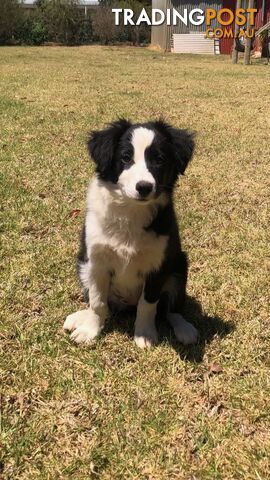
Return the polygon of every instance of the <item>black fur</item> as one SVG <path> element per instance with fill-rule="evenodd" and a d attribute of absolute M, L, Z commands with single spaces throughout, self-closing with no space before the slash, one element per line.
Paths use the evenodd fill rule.
<path fill-rule="evenodd" d="M 188 262 L 186 253 L 182 251 L 177 222 L 171 199 L 168 204 L 164 208 L 160 208 L 157 215 L 147 229 L 153 231 L 158 235 L 167 235 L 169 239 L 163 263 L 160 270 L 151 273 L 146 280 L 145 289 L 145 299 L 150 303 L 158 301 L 161 296 L 161 291 L 166 281 L 169 277 L 173 276 L 175 284 L 177 284 L 177 294 L 173 299 L 164 292 L 162 293 L 163 307 L 168 311 L 181 313 L 185 302 L 187 277 L 188 271 Z M 164 302 L 165 297 L 167 301 Z"/>
<path fill-rule="evenodd" d="M 176 129 L 161 120 L 142 124 L 132 124 L 127 120 L 121 119 L 112 123 L 105 130 L 92 132 L 88 144 L 88 150 L 96 165 L 96 171 L 99 177 L 103 180 L 116 183 L 123 170 L 130 167 L 133 163 L 133 147 L 130 141 L 133 130 L 141 126 L 151 129 L 155 132 L 155 137 L 152 145 L 146 149 L 145 153 L 146 157 L 147 167 L 157 181 L 157 196 L 163 191 L 171 192 L 179 174 L 183 175 L 188 164 L 192 156 L 194 148 L 194 134 L 186 130 Z"/>
<path fill-rule="evenodd" d="M 116 182 L 118 177 L 115 170 L 115 153 L 118 147 L 121 138 L 125 132 L 127 130 L 131 127 L 131 123 L 125 119 L 121 119 L 108 126 L 108 128 L 102 131 L 93 131 L 88 142 L 88 151 L 96 165 L 96 171 L 101 179 Z"/>

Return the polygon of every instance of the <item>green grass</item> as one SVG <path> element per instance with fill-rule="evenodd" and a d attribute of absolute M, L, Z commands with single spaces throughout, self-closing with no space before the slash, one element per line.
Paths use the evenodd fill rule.
<path fill-rule="evenodd" d="M 270 361 L 269 296 L 266 258 L 269 254 L 269 220 L 267 209 L 269 192 L 269 67 L 256 63 L 248 67 L 231 65 L 229 57 L 215 57 L 166 55 L 145 49 L 106 47 L 42 48 L 1 48 L 0 85 L 1 134 L 0 139 L 1 173 L 1 334 L 1 478 L 13 480 L 70 479 L 139 479 L 158 480 L 267 479 L 270 471 L 269 367 Z M 162 116 L 177 126 L 197 130 L 197 147 L 193 162 L 177 188 L 176 203 L 184 244 L 191 262 L 188 290 L 190 298 L 186 314 L 199 328 L 202 342 L 196 347 L 184 348 L 176 344 L 168 329 L 162 328 L 160 346 L 149 351 L 138 351 L 132 339 L 132 320 L 123 318 L 109 323 L 105 333 L 92 348 L 77 348 L 61 330 L 65 316 L 83 306 L 74 266 L 87 185 L 93 169 L 87 158 L 85 141 L 88 130 L 99 128 L 117 116 L 127 116 L 136 122 Z M 220 366 L 220 373 L 214 373 L 213 363 Z M 77 216 L 71 214 L 75 208 L 81 210 Z"/>

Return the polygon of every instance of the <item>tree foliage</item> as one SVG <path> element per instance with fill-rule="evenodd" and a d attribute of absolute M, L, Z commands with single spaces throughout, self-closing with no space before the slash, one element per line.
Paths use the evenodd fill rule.
<path fill-rule="evenodd" d="M 114 41 L 116 36 L 116 28 L 114 21 L 114 16 L 112 12 L 112 7 L 104 2 L 98 7 L 94 13 L 93 20 L 93 32 L 96 39 L 102 43 L 107 44 Z"/>
<path fill-rule="evenodd" d="M 123 15 L 121 16 L 120 25 L 115 26 L 115 20 L 114 15 L 112 12 L 112 7 L 125 9 L 127 8 L 133 10 L 134 14 L 133 21 L 134 19 L 135 24 L 143 7 L 146 9 L 147 13 L 150 13 L 151 1 L 149 0 L 142 1 L 136 0 L 100 0 L 100 4 L 94 15 L 93 22 L 93 30 L 95 35 L 101 42 L 106 44 L 115 41 L 130 42 L 136 45 L 143 43 L 148 43 L 150 40 L 150 27 L 143 23 L 140 25 L 123 25 Z"/>
<path fill-rule="evenodd" d="M 1 0 L 0 5 L 0 44 L 10 43 L 13 39 L 17 28 L 21 25 L 23 18 L 23 14 L 21 6 L 18 4 L 17 0 Z"/>
<path fill-rule="evenodd" d="M 134 44 L 137 45 L 141 43 L 146 43 L 150 41 L 150 28 L 146 23 L 142 23 L 139 25 L 129 25 L 123 26 L 126 38 Z M 143 1 L 135 0 L 120 0 L 118 3 L 120 8 L 127 8 L 131 9 L 134 13 L 133 20 L 135 24 L 141 12 L 144 7 L 149 16 L 151 8 L 151 2 L 147 1 L 148 0 Z"/>
<path fill-rule="evenodd" d="M 76 0 L 38 0 L 37 5 L 40 19 L 46 30 L 50 41 L 67 44 L 74 44 L 79 43 L 78 32 L 82 18 L 82 13 L 78 7 Z"/>
<path fill-rule="evenodd" d="M 88 11 L 86 16 L 83 8 L 79 7 L 79 0 L 36 0 L 35 9 L 28 10 L 23 8 L 19 0 L 0 0 L 0 44 L 14 43 L 21 44 L 39 45 L 45 42 L 55 42 L 68 45 L 88 43 L 95 41 L 106 44 L 116 42 L 130 42 L 134 44 L 147 43 L 150 38 L 150 27 L 146 25 L 134 26 L 116 25 L 112 8 L 131 8 L 134 12 L 135 22 L 142 8 L 149 9 L 149 0 L 100 0 L 99 6 Z"/>

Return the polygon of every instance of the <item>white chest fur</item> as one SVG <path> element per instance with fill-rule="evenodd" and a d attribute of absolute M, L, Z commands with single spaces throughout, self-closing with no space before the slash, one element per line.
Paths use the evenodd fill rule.
<path fill-rule="evenodd" d="M 158 204 L 141 204 L 130 202 L 125 204 L 117 200 L 111 191 L 95 178 L 90 185 L 88 194 L 86 224 L 86 239 L 88 256 L 92 262 L 102 262 L 111 274 L 111 280 L 109 298 L 115 302 L 131 304 L 137 304 L 142 291 L 145 275 L 150 272 L 159 268 L 163 260 L 168 238 L 164 236 L 158 236 L 152 231 L 146 231 L 145 227 L 149 225 L 157 210 Z"/>

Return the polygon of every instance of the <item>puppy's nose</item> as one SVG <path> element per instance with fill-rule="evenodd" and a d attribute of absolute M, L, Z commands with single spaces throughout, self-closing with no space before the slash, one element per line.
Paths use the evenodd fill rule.
<path fill-rule="evenodd" d="M 152 183 L 145 181 L 139 181 L 136 185 L 136 189 L 142 198 L 146 198 L 152 191 L 153 190 L 153 186 Z"/>

